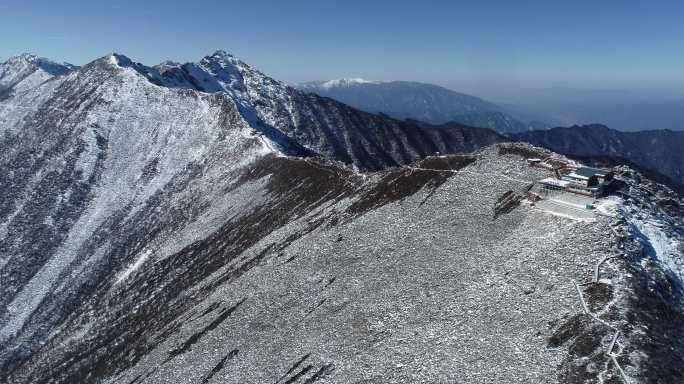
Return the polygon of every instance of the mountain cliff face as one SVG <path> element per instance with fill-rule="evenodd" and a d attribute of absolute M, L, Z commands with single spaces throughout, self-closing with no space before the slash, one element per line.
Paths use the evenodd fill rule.
<path fill-rule="evenodd" d="M 525 132 L 514 135 L 516 139 L 548 148 L 556 152 L 571 156 L 587 158 L 612 158 L 618 161 L 622 159 L 654 172 L 664 175 L 680 186 L 684 184 L 684 132 L 677 132 L 666 130 L 662 130 L 631 132 L 622 132 L 599 125 L 587 125 L 565 128 L 555 128 L 550 130 Z"/>
<path fill-rule="evenodd" d="M 457 126 L 428 128 L 354 110 L 338 102 L 298 92 L 262 74 L 222 51 L 195 63 L 147 67 L 119 55 L 109 55 L 80 68 L 14 91 L 0 106 L 0 383 L 155 383 L 183 381 L 200 383 L 433 382 L 616 382 L 623 373 L 638 382 L 680 382 L 684 332 L 681 302 L 682 201 L 624 169 L 619 174 L 624 183 L 614 216 L 597 216 L 595 221 L 579 223 L 524 204 L 504 213 L 493 209 L 502 196 L 519 193 L 549 172 L 527 166 L 525 156 L 558 156 L 524 144 L 497 144 L 502 138 L 491 131 Z M 584 283 L 580 289 L 593 310 L 608 326 L 583 313 L 572 279 Z M 590 278 L 595 264 L 607 256 L 598 281 Z M 620 368 L 604 353 L 610 347 Z M 622 333 L 615 342 L 613 327 Z"/>
<path fill-rule="evenodd" d="M 470 126 L 490 128 L 505 133 L 525 131 L 529 129 L 527 125 L 505 113 L 501 107 L 476 97 L 460 93 L 434 85 L 422 83 L 402 81 L 380 82 L 368 81 L 360 79 L 341 79 L 324 82 L 310 82 L 297 85 L 298 89 L 338 100 L 359 109 L 375 113 L 381 112 L 400 119 L 413 119 L 432 124 L 440 124 L 455 122 Z"/>

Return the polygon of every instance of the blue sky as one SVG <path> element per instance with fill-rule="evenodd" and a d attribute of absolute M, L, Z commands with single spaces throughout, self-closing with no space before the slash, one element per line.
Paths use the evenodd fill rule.
<path fill-rule="evenodd" d="M 165 60 L 194 61 L 218 49 L 225 49 L 272 76 L 290 82 L 347 77 L 360 77 L 383 80 L 401 79 L 431 82 L 459 89 L 469 90 L 491 86 L 508 87 L 569 87 L 682 89 L 684 81 L 684 1 L 523 1 L 392 1 L 260 0 L 238 1 L 12 1 L 0 0 L 0 60 L 27 51 L 57 60 L 83 64 L 114 50 L 149 65 Z"/>

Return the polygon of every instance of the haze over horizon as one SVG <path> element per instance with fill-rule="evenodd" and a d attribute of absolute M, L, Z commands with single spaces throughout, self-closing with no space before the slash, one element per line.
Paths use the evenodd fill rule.
<path fill-rule="evenodd" d="M 84 1 L 45 1 L 0 2 L 0 33 L 14 37 L 0 47 L 0 61 L 26 51 L 55 60 L 81 65 L 110 52 L 119 52 L 150 66 L 165 60 L 194 61 L 218 49 L 225 49 L 274 77 L 290 83 L 346 77 L 360 77 L 377 80 L 409 80 L 433 83 L 457 90 L 490 96 L 512 88 L 522 90 L 556 87 L 587 89 L 608 89 L 676 93 L 684 86 L 684 50 L 678 36 L 684 35 L 684 25 L 681 21 L 684 4 L 672 0 L 666 7 L 614 1 L 559 4 L 540 1 L 471 3 L 437 1 L 428 6 L 406 1 L 344 2 L 301 1 L 295 6 L 281 2 L 256 0 L 245 6 L 235 1 L 208 1 L 191 5 L 176 1 L 152 1 L 141 3 L 125 0 L 110 4 L 93 3 Z"/>

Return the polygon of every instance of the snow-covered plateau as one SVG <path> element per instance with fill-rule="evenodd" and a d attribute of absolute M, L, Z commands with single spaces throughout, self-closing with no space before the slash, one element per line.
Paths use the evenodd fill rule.
<path fill-rule="evenodd" d="M 491 130 L 458 126 L 431 128 L 360 111 L 330 99 L 303 93 L 263 74 L 226 52 L 218 51 L 194 63 L 166 62 L 151 68 L 115 53 L 78 68 L 24 54 L 0 65 L 0 325 L 0 382 L 5 383 L 544 383 L 684 383 L 684 315 L 682 295 L 683 202 L 677 194 L 625 167 L 615 169 L 620 181 L 591 221 L 553 215 L 528 204 L 501 206 L 502 197 L 523 196 L 533 182 L 553 175 L 550 171 L 528 166 L 527 157 L 559 156 L 527 144 L 511 143 Z"/>

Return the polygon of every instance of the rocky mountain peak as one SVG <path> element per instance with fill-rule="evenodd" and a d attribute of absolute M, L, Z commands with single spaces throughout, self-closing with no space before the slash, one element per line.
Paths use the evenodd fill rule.
<path fill-rule="evenodd" d="M 174 68 L 178 68 L 182 66 L 182 64 L 178 62 L 170 60 L 166 60 L 161 63 L 154 66 L 154 68 L 155 68 L 161 71 Z"/>
<path fill-rule="evenodd" d="M 227 71 L 248 72 L 257 71 L 249 65 L 235 56 L 223 50 L 218 50 L 210 55 L 203 57 L 198 63 L 200 66 L 209 67 L 217 66 L 222 68 Z"/>
<path fill-rule="evenodd" d="M 27 53 L 22 53 L 15 56 L 9 58 L 6 62 L 7 63 L 31 63 L 35 62 L 38 58 L 38 56 L 34 54 L 26 52 Z"/>
<path fill-rule="evenodd" d="M 285 84 L 274 79 L 259 71 L 233 55 L 223 50 L 218 50 L 211 55 L 203 57 L 198 64 L 199 66 L 218 80 L 224 90 L 233 89 L 239 91 L 244 91 L 250 88 L 257 88 L 265 85 L 272 89 L 277 88 L 283 89 L 287 87 Z"/>
<path fill-rule="evenodd" d="M 134 66 L 135 64 L 130 58 L 124 55 L 119 53 L 114 52 L 104 57 L 106 60 L 115 65 L 120 66 Z"/>
<path fill-rule="evenodd" d="M 23 91 L 34 87 L 56 76 L 66 75 L 78 67 L 67 63 L 57 63 L 30 53 L 24 53 L 10 58 L 5 62 L 0 64 L 0 94 L 6 94 L 12 90 L 19 91 Z"/>
<path fill-rule="evenodd" d="M 231 60 L 240 61 L 237 57 L 230 53 L 224 50 L 221 49 L 217 50 L 212 54 L 205 57 L 208 57 L 219 60 Z"/>
<path fill-rule="evenodd" d="M 19 71 L 27 69 L 41 69 L 53 75 L 63 75 L 79 67 L 68 63 L 58 63 L 43 57 L 40 57 L 32 53 L 23 53 L 18 55 L 11 57 L 4 63 L 0 63 L 0 71 L 4 70 L 8 71 L 13 70 Z"/>

